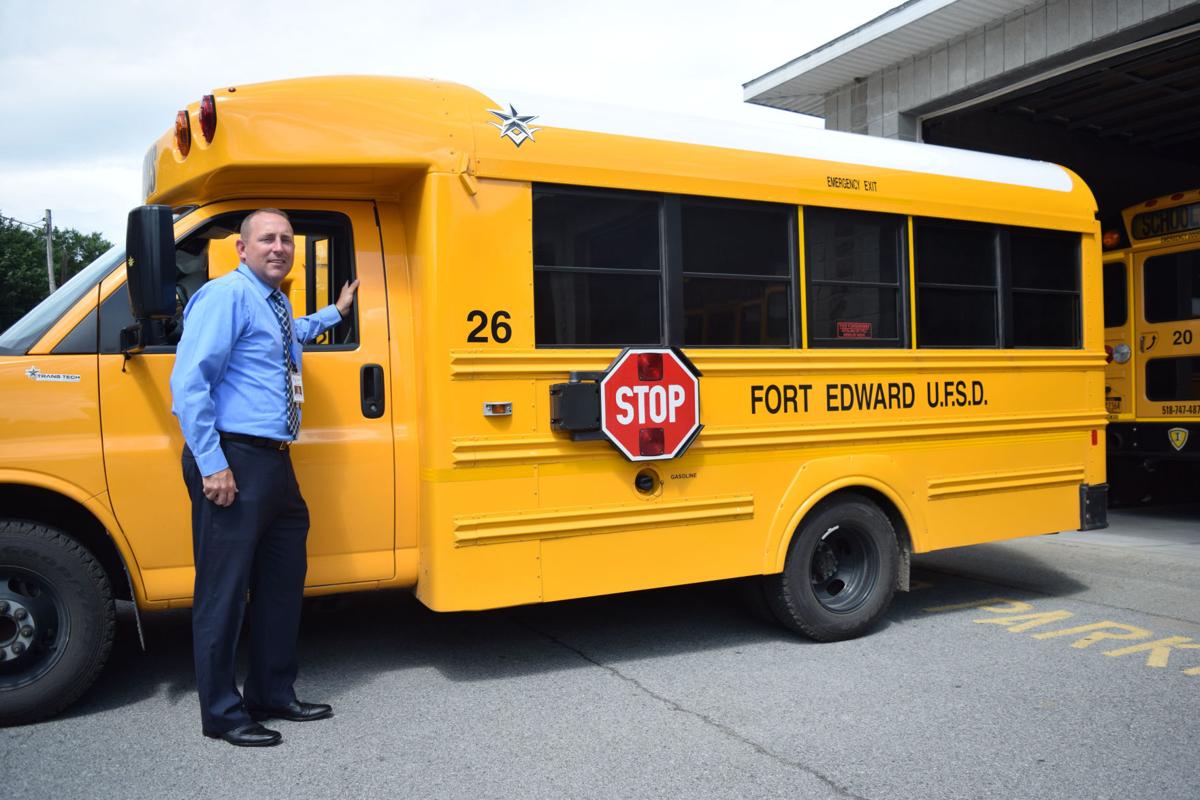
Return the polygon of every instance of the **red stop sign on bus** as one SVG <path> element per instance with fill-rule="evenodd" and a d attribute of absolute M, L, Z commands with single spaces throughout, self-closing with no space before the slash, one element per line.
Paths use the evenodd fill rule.
<path fill-rule="evenodd" d="M 628 458 L 634 461 L 668 459 L 682 455 L 702 428 L 700 423 L 698 371 L 682 354 L 672 349 L 629 349 L 620 355 L 600 382 L 600 419 L 602 432 Z"/>

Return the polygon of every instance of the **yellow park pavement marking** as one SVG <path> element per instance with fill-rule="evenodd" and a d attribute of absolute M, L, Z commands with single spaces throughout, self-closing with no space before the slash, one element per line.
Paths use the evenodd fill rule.
<path fill-rule="evenodd" d="M 1110 620 L 1032 633 L 1032 638 L 1043 640 L 1077 637 L 1070 645 L 1075 649 L 1085 649 L 1100 641 L 1137 641 L 1138 643 L 1102 652 L 1104 656 L 1115 657 L 1146 653 L 1145 666 L 1153 668 L 1167 668 L 1172 651 L 1200 650 L 1200 644 L 1185 636 L 1169 636 L 1149 641 L 1138 641 L 1155 636 L 1154 632 L 1141 627 Z M 1076 613 L 1065 610 L 1037 610 L 1033 603 L 1002 597 L 990 597 L 973 601 L 928 607 L 923 610 L 929 613 L 942 613 L 974 609 L 983 610 L 995 615 L 971 620 L 975 624 L 999 625 L 1012 633 L 1021 633 L 1076 617 Z M 1200 666 L 1189 666 L 1179 670 L 1186 676 L 1200 676 Z"/>

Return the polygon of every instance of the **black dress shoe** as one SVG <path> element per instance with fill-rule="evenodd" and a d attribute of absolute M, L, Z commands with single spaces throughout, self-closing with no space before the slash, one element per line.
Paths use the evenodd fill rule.
<path fill-rule="evenodd" d="M 269 708 L 260 708 L 248 707 L 248 711 L 253 719 L 257 721 L 272 719 L 278 719 L 301 722 L 318 720 L 327 718 L 333 715 L 332 707 L 328 704 L 310 703 L 295 700 L 283 707 Z"/>
<path fill-rule="evenodd" d="M 233 745 L 243 747 L 267 747 L 277 745 L 282 741 L 281 733 L 266 728 L 256 722 L 246 724 L 227 731 L 219 732 L 204 730 L 203 734 L 207 737 L 221 739 Z"/>

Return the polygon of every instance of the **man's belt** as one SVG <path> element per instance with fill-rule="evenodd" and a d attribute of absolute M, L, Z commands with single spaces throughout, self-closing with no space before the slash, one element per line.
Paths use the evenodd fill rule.
<path fill-rule="evenodd" d="M 218 432 L 221 440 L 250 445 L 252 446 L 284 452 L 288 451 L 291 442 L 278 440 L 235 433 Z"/>

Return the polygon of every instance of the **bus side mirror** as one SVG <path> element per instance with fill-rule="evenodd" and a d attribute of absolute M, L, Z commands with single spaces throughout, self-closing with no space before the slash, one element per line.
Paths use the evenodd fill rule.
<path fill-rule="evenodd" d="M 133 209 L 128 216 L 126 248 L 127 279 L 131 309 L 135 320 L 171 318 L 176 311 L 176 266 L 172 208 L 164 205 L 148 205 Z"/>
<path fill-rule="evenodd" d="M 126 358 L 143 350 L 150 338 L 149 320 L 171 318 L 176 310 L 176 266 L 172 208 L 164 205 L 147 205 L 133 209 L 128 215 L 126 247 L 126 270 L 130 304 L 135 323 L 122 330 L 120 336 L 120 347 Z"/>

